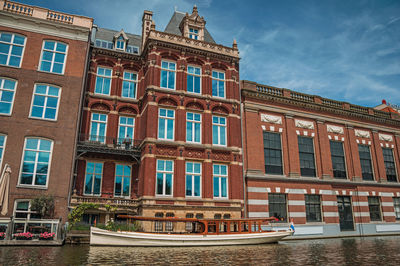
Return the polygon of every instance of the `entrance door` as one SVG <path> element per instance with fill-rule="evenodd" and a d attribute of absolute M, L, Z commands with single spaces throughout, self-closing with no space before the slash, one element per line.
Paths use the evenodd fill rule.
<path fill-rule="evenodd" d="M 349 196 L 337 196 L 338 207 L 340 224 L 340 230 L 343 231 L 353 231 L 354 229 L 353 217 L 352 210 L 351 200 Z"/>

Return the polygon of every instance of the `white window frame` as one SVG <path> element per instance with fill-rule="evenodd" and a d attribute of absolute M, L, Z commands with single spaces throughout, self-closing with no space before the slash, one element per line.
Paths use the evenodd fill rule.
<path fill-rule="evenodd" d="M 54 142 L 53 140 L 39 137 L 25 137 L 23 149 L 23 153 L 22 155 L 20 168 L 17 187 L 18 186 L 19 187 L 40 188 L 47 189 L 48 187 L 50 177 L 52 160 L 53 150 L 54 146 Z M 35 162 L 33 175 L 32 180 L 32 184 L 21 184 L 21 179 L 23 172 L 23 167 L 27 141 L 29 139 L 35 139 L 49 141 L 51 142 L 50 151 L 44 151 L 50 153 L 49 158 L 47 175 L 46 180 L 46 185 L 35 185 L 36 176 L 35 176 L 37 168 L 38 158 L 38 153 L 36 153 L 35 158 Z M 35 150 L 35 152 L 40 152 L 40 150 Z M 39 146 L 40 148 L 40 143 Z"/>
<path fill-rule="evenodd" d="M 96 79 L 94 89 L 94 94 L 105 95 L 109 96 L 111 93 L 112 83 L 113 69 L 111 68 L 101 66 L 97 66 L 96 74 Z M 104 93 L 104 80 L 105 78 L 110 79 L 109 93 L 107 94 Z M 96 92 L 96 89 L 98 80 L 97 78 L 99 77 L 103 78 L 102 88 L 102 92 Z M 109 70 L 111 71 L 110 76 L 102 75 L 99 74 L 99 69 Z"/>
<path fill-rule="evenodd" d="M 211 77 L 212 80 L 216 80 L 217 82 L 217 95 L 212 95 L 212 82 L 211 85 L 211 95 L 212 97 L 221 98 L 225 99 L 226 97 L 226 73 L 224 71 L 212 70 Z M 221 97 L 219 94 L 219 82 L 222 81 L 223 81 L 224 87 L 224 95 Z M 213 73 L 215 72 L 218 73 L 218 78 L 213 77 Z M 222 79 L 219 78 L 219 74 L 221 74 L 221 72 L 224 76 L 224 78 Z"/>
<path fill-rule="evenodd" d="M 185 197 L 190 198 L 201 198 L 202 196 L 202 164 L 201 162 L 191 161 L 186 161 L 185 164 Z M 200 166 L 200 172 L 198 173 L 193 172 L 195 171 L 189 172 L 187 172 L 187 166 L 186 168 L 187 163 L 199 164 Z M 186 180 L 187 176 L 190 176 L 192 181 L 192 195 L 186 195 L 186 185 L 187 187 Z M 195 188 L 195 176 L 200 176 L 200 183 L 199 196 L 195 196 L 194 194 Z"/>
<path fill-rule="evenodd" d="M 0 153 L 0 176 L 2 173 L 2 169 L 4 154 L 6 146 L 7 139 L 7 135 L 5 134 L 0 133 L 0 136 L 4 136 L 4 141 L 3 146 L 0 146 L 1 149 L 2 147 L 2 151 Z"/>
<path fill-rule="evenodd" d="M 34 88 L 31 101 L 31 105 L 30 109 L 29 118 L 42 120 L 57 121 L 59 108 L 60 107 L 61 99 L 62 88 L 54 85 L 37 83 L 34 86 Z M 38 117 L 32 116 L 32 112 L 33 108 L 35 95 L 45 96 L 45 101 L 44 103 L 42 117 Z M 46 118 L 44 117 L 46 109 L 47 103 L 49 97 L 57 98 L 57 104 L 56 112 L 55 117 L 54 119 Z M 57 96 L 48 95 L 49 87 L 53 87 L 58 89 L 59 91 L 58 96 L 56 97 Z M 38 85 L 46 86 L 46 94 L 40 94 L 36 93 L 36 90 Z"/>
<path fill-rule="evenodd" d="M 217 132 L 218 137 L 218 141 L 215 145 L 214 142 L 213 135 L 214 135 L 212 131 L 212 145 L 216 146 L 220 146 L 225 147 L 227 146 L 228 135 L 227 137 L 227 117 L 214 115 L 212 117 L 212 130 L 214 130 L 214 126 L 217 126 L 218 128 L 218 134 Z M 214 117 L 223 118 L 225 119 L 225 125 L 223 125 L 219 123 L 214 123 L 213 120 Z M 224 128 L 225 130 L 225 144 L 221 144 L 222 140 L 221 135 L 221 128 Z"/>
<path fill-rule="evenodd" d="M 25 49 L 26 45 L 27 37 L 23 35 L 15 33 L 10 32 L 6 32 L 2 31 L 4 32 L 0 32 L 0 34 L 4 34 L 3 33 L 12 35 L 12 38 L 10 43 L 6 42 L 0 40 L 0 43 L 10 44 L 10 47 L 9 51 L 7 55 L 7 60 L 6 64 L 0 64 L 1 65 L 11 67 L 20 68 L 22 63 Z M 13 66 L 9 65 L 10 60 L 11 56 L 12 46 L 15 46 L 13 45 L 23 47 L 22 49 L 21 58 L 19 64 L 19 66 Z M 13 43 L 16 35 L 22 37 L 24 37 L 24 44 L 22 45 Z"/>
<path fill-rule="evenodd" d="M 132 136 L 130 136 L 130 140 L 132 141 L 134 140 L 135 126 L 136 120 L 135 122 L 135 117 L 125 116 L 119 116 L 118 121 L 118 127 L 117 142 L 120 143 L 120 134 L 121 126 L 127 127 L 128 128 L 132 128 L 132 132 L 133 132 Z M 128 119 L 128 118 L 132 118 L 133 120 L 133 125 L 123 124 L 121 124 L 121 119 L 122 117 Z M 122 139 L 122 143 L 125 138 L 126 140 L 126 131 L 124 135 L 125 135 L 123 141 Z"/>
<path fill-rule="evenodd" d="M 68 53 L 69 45 L 66 43 L 54 40 L 52 40 L 46 39 L 48 40 L 43 40 L 41 54 L 38 66 L 38 71 L 55 74 L 60 75 L 64 75 L 66 66 Z M 55 54 L 58 53 L 65 54 L 62 71 L 61 73 L 52 72 L 54 64 L 55 60 Z M 41 69 L 41 64 L 43 60 L 43 57 L 44 51 L 52 52 L 53 54 L 50 69 L 50 71 L 42 70 Z M 66 45 L 66 48 L 65 53 L 56 51 L 56 47 L 58 43 L 60 43 Z M 54 42 L 55 42 L 54 50 L 49 50 L 44 48 L 47 41 Z"/>
<path fill-rule="evenodd" d="M 189 37 L 190 39 L 199 40 L 199 29 L 193 27 L 189 27 Z"/>
<path fill-rule="evenodd" d="M 168 60 L 163 60 L 161 61 L 160 72 L 160 88 L 164 88 L 170 90 L 176 90 L 176 76 L 177 66 L 177 62 L 172 61 Z M 167 87 L 163 87 L 162 84 L 162 73 L 163 71 L 167 71 Z M 174 76 L 174 84 L 173 88 L 168 88 L 169 82 L 169 76 L 172 72 Z M 175 66 L 174 70 L 170 70 L 169 68 L 169 64 L 172 64 L 170 63 L 175 64 Z M 168 68 L 166 69 L 162 66 L 164 62 L 167 63 L 168 63 Z"/>
<path fill-rule="evenodd" d="M 102 186 L 104 170 L 104 162 L 102 161 L 91 160 L 87 160 L 86 162 L 84 176 L 85 174 L 83 186 L 82 190 L 83 194 L 83 195 L 90 196 L 101 196 L 102 194 Z M 87 175 L 87 169 L 88 163 L 101 164 L 102 166 L 101 178 L 100 185 L 100 189 L 99 194 L 94 194 L 94 176 L 92 175 L 93 180 L 92 181 L 92 193 L 90 194 L 85 193 L 85 187 Z M 96 173 L 95 172 L 95 169 L 94 171 L 92 174 Z"/>
<path fill-rule="evenodd" d="M 114 197 L 123 198 L 130 198 L 132 186 L 132 165 L 129 164 L 115 163 L 115 168 L 114 185 Z M 115 192 L 116 187 L 117 169 L 117 165 L 125 166 L 129 166 L 130 167 L 130 171 L 129 178 L 130 179 L 129 184 L 129 194 L 126 196 L 123 195 L 124 182 L 124 178 L 128 176 L 122 175 L 121 190 L 121 195 L 116 195 Z M 124 172 L 123 174 L 125 174 Z"/>
<path fill-rule="evenodd" d="M 118 50 L 125 51 L 126 41 L 121 35 L 116 39 L 115 44 L 115 49 Z M 118 44 L 121 43 L 122 43 L 122 48 L 118 48 Z M 123 39 L 120 39 L 121 38 Z"/>
<path fill-rule="evenodd" d="M 191 112 L 187 112 L 186 115 L 186 142 L 193 143 L 201 144 L 202 142 L 202 114 L 198 113 Z M 200 138 L 199 142 L 196 142 L 195 139 L 196 134 L 195 133 L 195 124 L 200 124 L 200 130 L 199 135 L 200 133 Z M 191 123 L 192 133 L 192 137 L 191 135 L 192 141 L 188 140 L 188 134 L 187 129 L 188 123 Z M 188 115 L 189 114 L 193 114 L 193 118 L 195 114 L 200 115 L 200 121 L 193 120 L 195 119 L 189 120 Z"/>
<path fill-rule="evenodd" d="M 91 115 L 90 123 L 89 138 L 90 141 L 95 141 L 103 143 L 106 143 L 107 132 L 108 116 L 107 114 L 95 112 L 92 112 Z M 103 136 L 96 135 L 96 138 L 94 139 L 95 140 L 91 139 L 92 133 L 91 135 L 92 129 L 93 123 L 92 125 L 93 119 L 93 114 L 105 115 L 106 116 L 105 127 L 105 135 Z M 104 137 L 104 141 L 98 141 L 99 137 Z M 98 121 L 96 120 L 97 123 L 104 123 L 104 121 Z M 97 126 L 96 132 L 98 133 L 99 129 Z"/>
<path fill-rule="evenodd" d="M 123 75 L 123 79 L 121 91 L 121 97 L 123 98 L 134 99 L 138 98 L 137 97 L 138 81 L 137 83 L 138 73 L 136 72 L 128 71 L 124 71 Z M 133 83 L 135 87 L 135 89 L 134 96 L 132 97 L 123 96 L 123 86 L 124 82 Z M 125 73 L 134 74 L 136 79 L 125 79 Z"/>
<path fill-rule="evenodd" d="M 5 80 L 7 80 L 14 81 L 15 83 L 13 91 L 13 97 L 11 103 L 10 113 L 9 114 L 1 113 L 0 112 L 0 116 L 11 116 L 13 111 L 13 106 L 15 99 L 16 92 L 18 84 L 18 81 L 13 79 L 2 77 L 0 77 L 1 78 L 0 91 L 0 100 L 2 97 L 2 92 L 5 91 L 11 91 L 7 89 L 4 89 L 4 84 Z"/>
<path fill-rule="evenodd" d="M 212 164 L 213 170 L 212 168 L 213 174 L 212 172 L 213 184 L 213 198 L 220 199 L 228 199 L 229 197 L 229 178 L 228 180 L 229 174 L 229 166 L 225 164 L 221 164 L 215 163 L 217 164 Z M 215 174 L 214 171 L 214 165 L 221 166 L 225 166 L 226 168 L 226 175 L 219 174 Z M 214 196 L 214 178 L 218 178 L 219 186 L 218 196 Z M 226 180 L 226 197 L 222 197 L 222 188 L 221 183 L 222 178 L 225 178 Z"/>
<path fill-rule="evenodd" d="M 95 46 L 100 48 L 107 49 L 113 49 L 114 46 L 113 42 L 108 41 L 100 39 L 96 39 L 95 42 Z M 106 44 L 106 47 L 103 47 L 103 43 Z M 101 43 L 100 44 L 100 46 L 97 45 L 97 42 Z M 112 47 L 111 48 L 107 46 L 109 46 L 110 43 Z"/>
<path fill-rule="evenodd" d="M 187 68 L 187 76 L 199 77 L 200 81 L 200 90 L 199 92 L 191 91 L 193 92 L 188 91 L 188 87 L 186 92 L 196 94 L 201 94 L 202 92 L 202 70 L 200 66 L 190 65 L 188 65 Z M 189 67 L 193 67 L 195 72 L 196 69 L 198 69 L 200 70 L 200 74 L 190 73 L 189 72 Z M 193 89 L 195 89 L 195 79 L 193 79 Z"/>
<path fill-rule="evenodd" d="M 158 117 L 157 139 L 163 140 L 174 141 L 175 139 L 175 110 L 173 109 L 163 108 L 159 108 Z M 168 133 L 167 132 L 168 124 L 168 120 L 172 120 L 173 122 L 173 130 L 172 128 L 173 134 L 172 139 L 167 138 Z M 160 131 L 159 133 L 160 125 L 160 120 L 161 118 L 164 119 L 164 127 L 165 129 L 164 134 L 165 135 L 160 137 Z M 168 110 L 174 111 L 173 112 L 173 116 L 172 118 L 168 117 L 167 112 L 168 114 Z M 166 116 L 161 116 L 161 110 L 166 110 Z"/>
<path fill-rule="evenodd" d="M 156 170 L 155 189 L 155 195 L 159 197 L 173 197 L 174 193 L 174 161 L 172 160 L 161 159 L 157 159 L 156 162 Z M 167 161 L 173 162 L 172 163 L 172 171 L 168 171 L 165 169 L 166 167 L 162 170 L 158 170 L 157 168 L 159 160 L 160 161 L 165 161 L 165 166 Z M 162 173 L 163 177 L 163 190 L 162 188 L 163 193 L 162 194 L 158 194 L 157 191 L 157 175 L 158 173 Z M 171 194 L 166 194 L 166 174 L 170 174 L 172 175 L 171 180 Z"/>

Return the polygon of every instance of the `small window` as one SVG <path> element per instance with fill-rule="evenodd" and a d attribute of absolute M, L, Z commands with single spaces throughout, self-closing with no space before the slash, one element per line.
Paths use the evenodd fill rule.
<path fill-rule="evenodd" d="M 227 139 L 226 133 L 227 129 L 226 124 L 226 117 L 214 116 L 212 118 L 212 127 L 213 141 L 213 145 L 226 146 L 227 144 L 226 137 Z"/>
<path fill-rule="evenodd" d="M 393 198 L 394 208 L 396 219 L 396 220 L 400 220 L 400 197 L 395 197 Z"/>
<path fill-rule="evenodd" d="M 312 138 L 306 137 L 298 136 L 299 154 L 300 164 L 301 176 L 315 177 L 316 175 L 314 151 L 313 140 Z"/>
<path fill-rule="evenodd" d="M 96 48 L 97 47 L 109 49 L 113 49 L 113 44 L 112 42 L 98 39 L 96 39 L 95 44 Z"/>
<path fill-rule="evenodd" d="M 223 98 L 225 98 L 225 73 L 223 72 L 216 71 L 212 71 L 212 96 Z"/>
<path fill-rule="evenodd" d="M 172 62 L 164 61 L 162 61 L 161 66 L 161 83 L 160 85 L 162 88 L 173 89 L 174 91 L 175 87 L 176 63 Z"/>
<path fill-rule="evenodd" d="M 397 179 L 396 168 L 393 154 L 393 150 L 389 148 L 382 148 L 384 160 L 384 163 L 386 171 L 387 181 L 392 182 L 397 182 Z"/>
<path fill-rule="evenodd" d="M 359 154 L 363 180 L 370 180 L 370 181 L 374 180 L 373 172 L 372 167 L 372 163 L 371 159 L 370 148 L 368 145 L 363 145 L 359 144 L 358 146 Z"/>
<path fill-rule="evenodd" d="M 95 89 L 95 93 L 97 94 L 110 95 L 111 84 L 112 76 L 112 70 L 107 68 L 99 67 L 97 69 L 97 73 Z"/>
<path fill-rule="evenodd" d="M 53 141 L 49 140 L 42 139 L 36 138 L 25 138 L 24 153 L 22 160 L 22 167 L 19 182 L 20 185 L 28 185 L 33 186 L 46 187 L 48 182 L 49 172 L 53 145 Z"/>
<path fill-rule="evenodd" d="M 115 184 L 114 195 L 117 197 L 129 197 L 130 195 L 131 166 L 129 165 L 125 165 L 118 164 L 116 165 L 115 180 Z"/>
<path fill-rule="evenodd" d="M 57 87 L 49 85 L 37 84 L 35 86 L 33 97 L 31 110 L 30 117 L 43 119 L 50 120 L 57 120 L 58 109 L 61 89 Z"/>
<path fill-rule="evenodd" d="M 103 143 L 105 143 L 106 138 L 107 120 L 107 115 L 105 114 L 96 113 L 92 113 L 91 123 L 90 136 L 90 138 L 89 136 L 90 141 L 95 141 Z"/>
<path fill-rule="evenodd" d="M 139 48 L 137 46 L 127 45 L 127 47 L 126 52 L 134 54 L 139 54 Z"/>
<path fill-rule="evenodd" d="M 53 73 L 62 74 L 64 73 L 65 63 L 67 54 L 67 50 L 68 46 L 64 43 L 53 41 L 44 41 L 41 60 L 40 65 L 40 70 Z"/>
<path fill-rule="evenodd" d="M 197 40 L 199 39 L 199 30 L 194 28 L 189 28 L 189 38 Z"/>
<path fill-rule="evenodd" d="M 156 194 L 162 196 L 172 196 L 173 184 L 173 161 L 171 160 L 157 160 L 156 184 Z"/>
<path fill-rule="evenodd" d="M 125 50 L 125 41 L 123 37 L 121 35 L 116 41 L 116 49 L 123 50 Z"/>
<path fill-rule="evenodd" d="M 200 94 L 201 92 L 201 69 L 200 67 L 188 66 L 187 71 L 187 91 L 190 92 Z"/>
<path fill-rule="evenodd" d="M 122 97 L 135 99 L 136 97 L 137 79 L 137 75 L 136 73 L 128 72 L 124 72 L 123 78 L 122 91 Z"/>
<path fill-rule="evenodd" d="M 321 222 L 322 220 L 321 209 L 320 196 L 318 195 L 305 195 L 306 213 L 306 221 L 309 222 Z"/>
<path fill-rule="evenodd" d="M 268 174 L 277 174 L 282 175 L 283 173 L 282 155 L 281 140 L 281 136 L 279 133 L 267 132 L 263 132 L 264 150 L 265 173 Z"/>
<path fill-rule="evenodd" d="M 186 196 L 189 197 L 200 197 L 201 195 L 201 163 L 193 162 L 186 162 Z"/>
<path fill-rule="evenodd" d="M 186 115 L 186 141 L 189 142 L 197 143 L 201 143 L 201 114 L 188 112 Z"/>
<path fill-rule="evenodd" d="M 103 167 L 103 163 L 91 162 L 87 162 L 86 168 L 85 181 L 84 194 L 87 195 L 97 195 L 97 196 L 101 194 L 101 187 L 102 179 Z"/>
<path fill-rule="evenodd" d="M 23 36 L 11 33 L 2 32 L 0 35 L 0 65 L 4 65 L 16 67 L 20 67 L 21 65 L 22 57 L 25 45 L 26 38 Z"/>
<path fill-rule="evenodd" d="M 173 223 L 172 221 L 166 221 L 165 226 L 165 231 L 169 231 L 169 232 L 173 231 L 174 228 Z M 166 218 L 170 218 L 175 217 L 174 213 L 166 213 Z"/>
<path fill-rule="evenodd" d="M 342 142 L 334 141 L 330 140 L 330 144 L 331 156 L 333 171 L 333 175 L 335 178 L 346 179 L 347 176 L 346 172 L 345 157 L 344 153 L 343 144 Z"/>
<path fill-rule="evenodd" d="M 214 198 L 228 198 L 228 169 L 227 165 L 215 164 L 213 166 L 213 182 Z"/>
<path fill-rule="evenodd" d="M 4 78 L 0 78 L 0 114 L 7 115 L 11 115 L 15 96 L 17 82 L 13 80 Z"/>
<path fill-rule="evenodd" d="M 173 110 L 160 108 L 159 111 L 158 132 L 158 139 L 170 140 L 174 140 L 174 127 L 175 111 Z"/>
<path fill-rule="evenodd" d="M 370 220 L 373 221 L 380 221 L 382 220 L 380 202 L 379 197 L 371 196 L 372 197 L 368 197 L 368 201 L 370 216 Z"/>
<path fill-rule="evenodd" d="M 286 196 L 285 194 L 271 193 L 268 195 L 269 211 L 269 216 L 277 218 L 280 222 L 287 222 L 287 207 Z"/>
<path fill-rule="evenodd" d="M 155 229 L 154 228 L 155 232 L 162 232 L 163 230 L 163 222 L 161 221 L 155 221 L 154 225 Z M 158 218 L 163 218 L 164 216 L 164 214 L 162 213 L 155 213 L 155 217 Z"/>

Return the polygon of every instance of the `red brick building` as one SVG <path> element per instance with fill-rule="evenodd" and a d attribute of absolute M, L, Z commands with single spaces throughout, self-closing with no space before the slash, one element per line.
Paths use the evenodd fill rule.
<path fill-rule="evenodd" d="M 249 217 L 263 217 L 276 216 L 286 225 L 292 219 L 297 226 L 295 236 L 332 236 L 380 234 L 392 234 L 400 232 L 400 117 L 398 113 L 381 111 L 374 109 L 328 99 L 246 81 L 241 81 L 241 88 L 243 111 L 243 134 L 245 179 L 246 185 L 246 212 Z"/>
<path fill-rule="evenodd" d="M 238 50 L 235 41 L 232 48 L 216 44 L 205 26 L 206 22 L 194 6 L 192 14 L 175 12 L 164 31 L 157 30 L 150 11 L 145 11 L 142 20 L 142 36 L 99 28 L 93 31 L 89 71 L 78 146 L 77 171 L 71 202 L 72 206 L 84 202 L 92 202 L 100 204 L 100 209 L 88 211 L 84 217 L 85 222 L 105 222 L 111 216 L 104 204 L 117 207 L 113 213 L 137 214 L 152 217 L 241 217 L 243 201 L 242 157 L 240 123 L 239 66 Z"/>
<path fill-rule="evenodd" d="M 66 14 L 38 7 L 30 6 L 9 1 L 0 1 L 0 169 L 4 169 L 5 163 L 11 167 L 11 178 L 9 183 L 8 208 L 5 215 L 0 215 L 0 225 L 2 232 L 6 229 L 10 217 L 14 217 L 11 232 L 29 231 L 35 233 L 32 226 L 41 227 L 56 233 L 59 217 L 63 223 L 67 220 L 68 206 L 73 170 L 78 122 L 85 74 L 87 54 L 89 50 L 89 38 L 93 19 L 80 16 Z M 55 209 L 54 220 L 43 220 L 37 211 L 31 210 L 31 199 L 44 194 L 54 196 Z"/>

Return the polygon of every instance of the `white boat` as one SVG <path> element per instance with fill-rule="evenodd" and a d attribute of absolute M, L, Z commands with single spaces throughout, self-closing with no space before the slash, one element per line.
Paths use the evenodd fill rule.
<path fill-rule="evenodd" d="M 90 245 L 113 246 L 206 246 L 239 245 L 257 244 L 272 243 L 277 242 L 286 236 L 290 236 L 294 233 L 291 229 L 282 231 L 263 231 L 261 226 L 268 218 L 264 219 L 216 220 L 179 219 L 175 218 L 156 218 L 134 217 L 139 220 L 154 221 L 159 223 L 166 222 L 178 222 L 193 223 L 193 225 L 200 224 L 200 230 L 189 233 L 178 233 L 172 232 L 168 233 L 164 232 L 160 233 L 134 232 L 118 232 L 101 229 L 95 227 L 91 227 L 90 238 Z M 194 227 L 199 228 L 199 225 Z"/>

